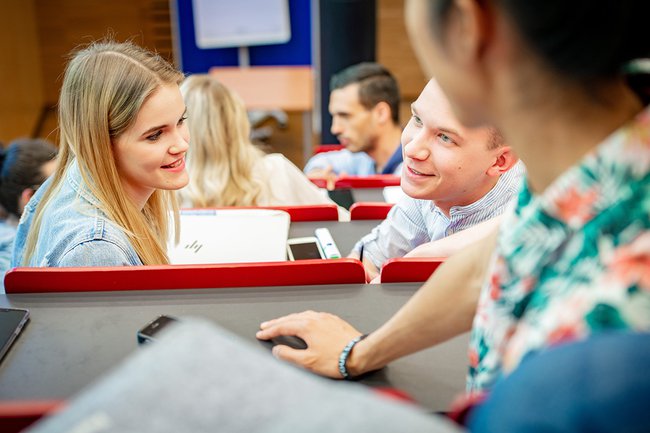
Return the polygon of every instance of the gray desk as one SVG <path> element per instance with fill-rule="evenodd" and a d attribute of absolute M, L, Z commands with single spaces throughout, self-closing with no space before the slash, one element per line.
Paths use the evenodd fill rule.
<path fill-rule="evenodd" d="M 363 332 L 372 331 L 391 316 L 413 293 L 419 284 L 387 285 L 348 285 L 163 291 L 157 292 L 121 292 L 65 294 L 0 295 L 0 305 L 6 307 L 29 308 L 32 319 L 0 365 L 0 399 L 37 399 L 68 398 L 90 383 L 132 352 L 138 350 L 135 331 L 159 314 L 204 317 L 246 338 L 263 350 L 268 350 L 267 346 L 257 341 L 254 336 L 260 322 L 277 316 L 309 309 L 332 312 L 348 320 Z M 419 403 L 433 410 L 444 410 L 455 395 L 463 389 L 466 366 L 467 336 L 461 336 L 442 345 L 399 360 L 383 370 L 372 374 L 362 381 L 370 385 L 392 386 L 410 393 Z"/>
<path fill-rule="evenodd" d="M 297 222 L 291 223 L 289 235 L 290 238 L 310 236 L 314 236 L 315 229 L 321 227 L 325 227 L 329 229 L 342 255 L 346 256 L 350 252 L 357 241 L 362 237 L 367 234 L 377 225 L 382 221 L 378 220 L 359 220 L 357 221 L 344 222 L 332 221 L 306 222 Z"/>
<path fill-rule="evenodd" d="M 386 201 L 383 195 L 384 188 L 357 188 L 352 190 L 352 194 L 355 202 L 384 202 Z"/>

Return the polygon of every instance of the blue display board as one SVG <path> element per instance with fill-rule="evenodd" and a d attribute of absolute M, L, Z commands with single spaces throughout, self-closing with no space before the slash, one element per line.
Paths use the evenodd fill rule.
<path fill-rule="evenodd" d="M 311 65 L 311 0 L 289 0 L 289 10 L 291 30 L 291 39 L 288 43 L 269 45 L 253 46 L 249 47 L 250 66 L 281 65 Z M 179 40 L 181 68 L 186 73 L 205 73 L 213 66 L 238 66 L 238 48 L 201 49 L 196 44 L 192 5 L 192 0 L 174 0 L 176 3 L 177 33 Z"/>

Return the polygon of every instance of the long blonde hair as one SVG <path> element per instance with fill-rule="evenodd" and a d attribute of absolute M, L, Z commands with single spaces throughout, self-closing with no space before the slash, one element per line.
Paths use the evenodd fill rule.
<path fill-rule="evenodd" d="M 74 54 L 67 66 L 59 99 L 59 118 L 60 140 L 59 163 L 51 186 L 44 195 L 35 212 L 32 226 L 27 237 L 23 263 L 28 263 L 35 249 L 45 209 L 64 179 L 67 168 L 76 160 L 85 185 L 100 203 L 100 208 L 113 223 L 122 228 L 142 262 L 147 265 L 168 263 L 166 248 L 169 232 L 169 215 L 172 210 L 175 228 L 178 234 L 178 208 L 174 192 L 155 190 L 141 211 L 126 195 L 118 174 L 112 142 L 133 124 L 142 105 L 161 85 L 180 84 L 185 77 L 161 57 L 129 42 L 123 43 L 109 41 L 94 43 Z"/>
<path fill-rule="evenodd" d="M 250 142 L 250 125 L 244 105 L 239 97 L 216 79 L 207 75 L 192 75 L 185 80 L 181 87 L 187 108 L 190 134 L 192 138 L 186 160 L 190 180 L 188 186 L 178 191 L 182 203 L 197 207 L 224 206 L 255 206 L 264 195 L 268 193 L 268 186 L 258 177 L 254 176 L 254 167 L 265 154 Z"/>

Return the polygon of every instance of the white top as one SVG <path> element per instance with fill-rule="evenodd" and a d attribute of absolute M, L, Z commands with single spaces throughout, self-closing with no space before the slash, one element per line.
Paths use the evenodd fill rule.
<path fill-rule="evenodd" d="M 308 179 L 305 174 L 282 154 L 275 153 L 264 156 L 254 170 L 254 176 L 258 177 L 269 186 L 269 193 L 260 197 L 258 206 L 283 206 L 325 204 L 337 204 L 329 198 L 325 189 L 319 188 Z M 339 206 L 339 220 L 349 220 L 349 213 Z"/>

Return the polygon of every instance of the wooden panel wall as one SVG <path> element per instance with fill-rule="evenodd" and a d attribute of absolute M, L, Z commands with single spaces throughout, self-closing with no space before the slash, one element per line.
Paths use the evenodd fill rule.
<path fill-rule="evenodd" d="M 427 81 L 415 56 L 408 37 L 404 21 L 404 0 L 377 0 L 378 11 L 377 24 L 378 31 L 377 38 L 377 61 L 391 70 L 399 82 L 402 96 L 402 104 L 400 112 L 401 123 L 405 124 L 410 116 L 410 105 L 418 96 Z"/>
<path fill-rule="evenodd" d="M 120 41 L 129 39 L 157 52 L 173 62 L 169 0 L 22 0 L 0 2 L 0 85 L 3 89 L 0 101 L 0 141 L 8 141 L 19 136 L 31 136 L 39 125 L 39 115 L 45 114 L 38 135 L 56 142 L 56 106 L 63 72 L 69 52 L 76 47 L 108 36 Z"/>
<path fill-rule="evenodd" d="M 0 138 L 1 142 L 7 143 L 15 138 L 29 136 L 39 114 L 42 101 L 41 65 L 34 6 L 34 0 L 23 0 L 21 1 L 4 1 L 0 3 Z"/>
<path fill-rule="evenodd" d="M 130 39 L 158 52 L 173 61 L 169 4 L 168 0 L 22 0 L 0 2 L 0 85 L 3 89 L 0 101 L 0 141 L 7 141 L 18 136 L 30 136 L 34 130 L 43 107 L 51 108 L 39 134 L 56 141 L 56 134 L 51 134 L 56 126 L 55 107 L 68 52 L 77 46 L 110 35 L 119 40 Z M 415 99 L 426 82 L 410 45 L 404 25 L 403 0 L 378 0 L 378 60 L 392 70 L 400 82 L 403 100 L 402 119 L 404 124 L 409 116 L 409 104 Z M 279 146 L 275 150 L 287 151 Z"/>
<path fill-rule="evenodd" d="M 159 52 L 171 61 L 171 33 L 169 21 L 169 10 L 168 1 L 161 0 L 36 0 L 36 17 L 39 27 L 39 34 L 43 60 L 44 91 L 46 101 L 56 101 L 67 56 L 72 49 L 89 42 L 111 35 L 118 41 L 130 39 L 139 44 Z M 161 21 L 165 27 L 160 31 Z"/>

